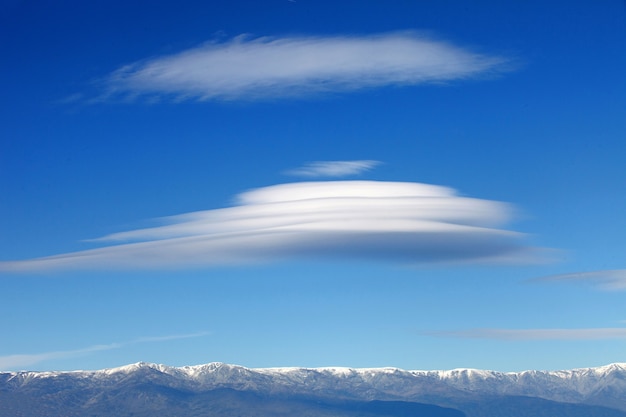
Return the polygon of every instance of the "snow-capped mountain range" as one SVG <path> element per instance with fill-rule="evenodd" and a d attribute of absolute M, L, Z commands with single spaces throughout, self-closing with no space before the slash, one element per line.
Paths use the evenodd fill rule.
<path fill-rule="evenodd" d="M 43 402 L 49 402 L 45 409 L 63 410 L 69 417 L 66 401 L 83 411 L 90 410 L 90 415 L 107 416 L 107 401 L 120 405 L 127 402 L 135 415 L 142 415 L 135 398 L 153 398 L 151 413 L 156 403 L 184 408 L 184 397 L 203 409 L 219 402 L 219 392 L 233 396 L 228 404 L 243 404 L 251 399 L 242 395 L 253 395 L 255 403 L 262 409 L 272 403 L 267 415 L 277 415 L 273 407 L 281 401 L 288 403 L 290 407 L 309 407 L 314 399 L 320 404 L 340 402 L 350 409 L 336 415 L 356 415 L 351 407 L 369 407 L 373 404 L 391 403 L 406 406 L 413 404 L 437 406 L 431 413 L 413 415 L 445 415 L 436 412 L 459 412 L 458 416 L 541 415 L 541 410 L 548 410 L 546 415 L 615 416 L 626 417 L 626 362 L 599 367 L 559 371 L 529 371 L 510 373 L 469 369 L 458 369 L 446 371 L 409 371 L 393 368 L 253 368 L 217 363 L 195 366 L 175 367 L 146 363 L 137 363 L 121 367 L 94 371 L 50 372 L 16 372 L 0 373 L 0 417 L 9 416 L 2 410 L 19 411 L 13 400 L 17 399 Z M 378 414 L 368 409 L 363 416 L 393 416 L 386 411 Z M 234 410 L 222 410 L 217 416 L 238 415 Z M 208 393 L 212 393 L 211 401 L 197 402 Z M 125 415 L 118 406 L 115 415 Z M 176 415 L 194 415 L 178 410 Z M 324 415 L 319 412 L 311 411 L 312 415 Z"/>

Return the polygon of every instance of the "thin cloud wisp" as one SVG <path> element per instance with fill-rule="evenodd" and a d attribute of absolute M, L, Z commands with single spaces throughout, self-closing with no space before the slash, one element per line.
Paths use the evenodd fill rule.
<path fill-rule="evenodd" d="M 287 171 L 286 174 L 294 176 L 314 178 L 312 177 L 344 177 L 354 175 L 358 175 L 370 170 L 381 164 L 379 161 L 371 160 L 356 160 L 352 161 L 317 161 L 308 163 L 301 167 Z"/>
<path fill-rule="evenodd" d="M 441 337 L 447 337 L 469 339 L 484 339 L 510 341 L 573 340 L 597 340 L 626 339 L 626 328 L 589 328 L 567 329 L 503 329 L 483 328 L 481 329 L 475 329 L 455 331 L 450 331 L 430 332 L 425 334 L 430 336 Z"/>
<path fill-rule="evenodd" d="M 622 291 L 626 290 L 626 270 L 604 270 L 600 271 L 595 271 L 572 273 L 553 275 L 530 280 L 530 282 L 578 282 L 589 283 L 598 287 L 603 290 L 612 291 Z"/>
<path fill-rule="evenodd" d="M 42 362 L 58 359 L 64 359 L 82 356 L 98 352 L 119 349 L 127 346 L 144 343 L 151 343 L 199 337 L 208 335 L 208 332 L 197 332 L 197 333 L 150 337 L 146 337 L 124 342 L 90 346 L 86 348 L 70 350 L 47 352 L 36 354 L 19 354 L 0 356 L 0 370 L 15 369 L 32 366 Z"/>

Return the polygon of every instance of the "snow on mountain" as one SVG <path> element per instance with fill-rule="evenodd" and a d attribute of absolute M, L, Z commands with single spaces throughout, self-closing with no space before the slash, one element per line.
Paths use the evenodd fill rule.
<path fill-rule="evenodd" d="M 500 396 L 530 397 L 565 403 L 604 406 L 626 411 L 626 363 L 618 363 L 595 368 L 585 368 L 561 371 L 529 371 L 509 373 L 468 369 L 459 369 L 443 371 L 408 371 L 395 368 L 250 368 L 220 363 L 211 363 L 203 365 L 178 367 L 147 363 L 138 363 L 120 367 L 95 371 L 49 372 L 15 372 L 0 374 L 0 391 L 7 391 L 32 388 L 53 380 L 58 384 L 63 382 L 84 388 L 105 387 L 116 385 L 130 384 L 134 381 L 151 382 L 164 386 L 197 392 L 215 389 L 230 389 L 268 394 L 291 394 L 313 395 L 357 400 L 416 401 L 445 405 L 472 398 L 494 398 Z"/>

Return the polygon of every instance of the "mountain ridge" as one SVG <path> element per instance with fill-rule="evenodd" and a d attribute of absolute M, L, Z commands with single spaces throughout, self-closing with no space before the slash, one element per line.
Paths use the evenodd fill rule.
<path fill-rule="evenodd" d="M 215 403 L 216 397 L 211 394 L 225 389 L 232 397 L 245 402 L 252 398 L 263 407 L 288 406 L 295 412 L 323 413 L 323 410 L 311 411 L 314 407 L 341 407 L 346 416 L 359 410 L 365 410 L 373 416 L 378 412 L 389 412 L 391 403 L 405 411 L 412 407 L 431 405 L 441 408 L 430 410 L 437 415 L 448 409 L 459 410 L 467 416 L 498 416 L 498 410 L 508 409 L 507 416 L 523 416 L 523 409 L 534 410 L 535 415 L 549 409 L 549 415 L 626 417 L 626 363 L 615 363 L 598 367 L 553 371 L 498 372 L 466 368 L 441 371 L 404 370 L 399 368 L 299 367 L 252 368 L 216 362 L 191 366 L 174 367 L 155 363 L 140 362 L 119 367 L 90 371 L 52 371 L 38 372 L 28 371 L 0 373 L 0 410 L 3 402 L 22 396 L 57 400 L 55 407 L 63 408 L 66 395 L 91 410 L 113 402 L 138 407 L 135 397 L 125 393 L 135 393 L 138 398 L 148 397 L 183 407 L 183 398 L 192 398 L 200 408 L 208 406 L 199 399 L 210 397 Z M 254 397 L 246 397 L 246 393 L 252 393 Z"/>
<path fill-rule="evenodd" d="M 110 373 L 130 371 L 142 368 L 150 368 L 162 370 L 194 371 L 198 369 L 216 369 L 224 367 L 263 372 L 285 372 L 297 370 L 315 371 L 362 372 L 372 371 L 395 372 L 403 372 L 417 374 L 436 374 L 447 375 L 464 372 L 483 374 L 517 375 L 530 373 L 559 374 L 563 375 L 577 373 L 604 373 L 616 370 L 621 371 L 626 371 L 626 362 L 617 362 L 595 367 L 584 367 L 565 370 L 528 370 L 507 372 L 474 368 L 455 368 L 448 370 L 407 370 L 397 367 L 349 367 L 333 366 L 311 367 L 249 367 L 221 362 L 210 362 L 205 364 L 178 366 L 172 366 L 149 362 L 141 361 L 116 367 L 93 370 L 47 371 L 0 371 L 0 374 L 32 374 L 45 375 L 79 373 Z"/>

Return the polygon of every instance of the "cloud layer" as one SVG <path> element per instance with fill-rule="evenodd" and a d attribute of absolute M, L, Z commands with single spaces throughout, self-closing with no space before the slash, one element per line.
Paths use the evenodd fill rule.
<path fill-rule="evenodd" d="M 509 341 L 538 340 L 596 340 L 619 339 L 626 339 L 626 328 L 586 328 L 582 329 L 475 329 L 460 331 L 445 331 L 428 333 L 428 335 L 442 337 L 468 338 L 475 339 L 487 339 Z"/>
<path fill-rule="evenodd" d="M 364 181 L 331 181 L 282 184 L 249 191 L 238 196 L 238 205 L 228 208 L 189 213 L 166 218 L 163 226 L 112 234 L 94 241 L 115 244 L 107 247 L 29 260 L 0 263 L 0 271 L 26 271 L 68 269 L 139 268 L 188 267 L 274 261 L 289 259 L 350 259 L 400 262 L 405 264 L 432 263 L 527 261 L 533 250 L 525 244 L 523 234 L 497 228 L 510 219 L 512 209 L 508 204 L 459 196 L 450 188 L 418 183 Z"/>
<path fill-rule="evenodd" d="M 367 36 L 253 38 L 242 35 L 224 43 L 212 42 L 179 53 L 136 62 L 118 69 L 105 80 L 107 94 L 102 98 L 143 96 L 151 99 L 165 97 L 177 100 L 249 99 L 292 96 L 315 93 L 336 92 L 391 85 L 412 85 L 469 78 L 504 70 L 507 62 L 504 58 L 476 53 L 444 42 L 431 40 L 409 32 L 401 32 Z"/>
<path fill-rule="evenodd" d="M 312 178 L 313 177 L 344 177 L 353 175 L 357 175 L 372 169 L 380 164 L 380 161 L 370 160 L 355 160 L 353 161 L 317 161 L 308 163 L 303 166 L 286 172 L 289 175 Z"/>

